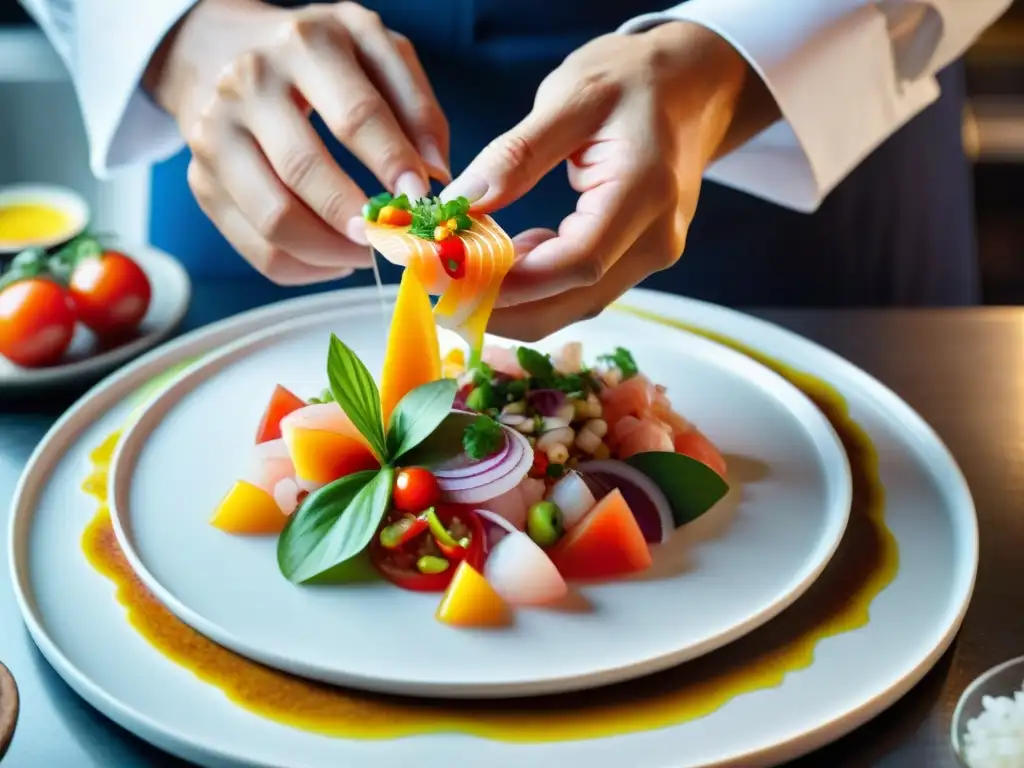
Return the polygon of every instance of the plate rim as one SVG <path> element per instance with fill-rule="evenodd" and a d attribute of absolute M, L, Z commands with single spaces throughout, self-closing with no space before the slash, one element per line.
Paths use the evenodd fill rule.
<path fill-rule="evenodd" d="M 119 243 L 118 247 L 134 254 L 145 253 L 144 259 L 151 259 L 161 264 L 161 268 L 173 273 L 181 298 L 177 303 L 168 321 L 147 334 L 128 343 L 89 357 L 70 363 L 35 369 L 19 369 L 19 376 L 12 378 L 0 378 L 0 391 L 17 391 L 38 387 L 55 386 L 95 376 L 109 370 L 121 362 L 127 362 L 152 349 L 171 336 L 184 320 L 191 303 L 193 292 L 192 283 L 187 271 L 175 257 L 150 243 Z M 91 389 L 83 397 L 91 394 Z"/>
<path fill-rule="evenodd" d="M 599 672 L 488 683 L 407 681 L 334 668 L 316 667 L 267 651 L 261 651 L 185 603 L 148 568 L 124 524 L 133 517 L 130 508 L 118 510 L 119 503 L 126 504 L 131 482 L 144 441 L 189 391 L 249 354 L 275 345 L 279 340 L 332 320 L 374 311 L 369 304 L 357 304 L 299 316 L 243 335 L 189 365 L 135 414 L 125 428 L 110 460 L 108 480 L 108 504 L 113 528 L 125 557 L 142 582 L 170 612 L 197 631 L 238 654 L 284 672 L 360 690 L 431 698 L 444 697 L 486 699 L 548 695 L 596 688 L 649 675 L 695 659 L 719 649 L 767 624 L 801 598 L 827 567 L 845 535 L 852 506 L 852 477 L 848 456 L 834 427 L 804 392 L 771 369 L 741 353 L 694 334 L 686 334 L 685 344 L 694 345 L 694 355 L 723 361 L 722 368 L 739 377 L 738 365 L 765 379 L 756 388 L 787 410 L 797 427 L 822 456 L 821 467 L 828 515 L 801 569 L 794 569 L 777 595 L 741 621 L 734 622 L 724 630 L 679 649 L 639 661 L 604 667 Z"/>
<path fill-rule="evenodd" d="M 12 496 L 8 533 L 9 574 L 19 611 L 35 645 L 63 680 L 83 699 L 120 726 L 170 753 L 191 760 L 201 759 L 210 763 L 278 768 L 274 764 L 258 758 L 242 757 L 206 743 L 199 745 L 186 734 L 167 726 L 117 699 L 76 666 L 46 630 L 30 589 L 27 565 L 20 556 L 19 534 L 24 527 L 27 541 L 36 508 L 23 502 L 29 490 L 29 472 L 53 451 L 58 462 L 71 446 L 51 444 L 64 429 L 83 421 L 78 433 L 86 426 L 95 399 L 109 390 L 124 389 L 124 381 L 138 371 L 149 368 L 153 378 L 168 366 L 155 364 L 163 358 L 186 349 L 200 337 L 211 340 L 230 332 L 231 327 L 245 323 L 256 324 L 269 317 L 284 317 L 298 309 L 328 306 L 342 294 L 349 301 L 377 300 L 376 290 L 371 287 L 338 290 L 294 298 L 253 309 L 195 330 L 145 354 L 96 384 L 53 424 L 31 454 Z M 913 408 L 881 381 L 822 345 L 774 323 L 741 312 L 686 297 L 670 296 L 677 307 L 667 314 L 680 318 L 689 304 L 715 321 L 724 318 L 775 334 L 779 340 L 798 344 L 824 361 L 838 365 L 850 380 L 906 415 L 915 432 L 928 440 L 932 461 L 945 466 L 944 484 L 959 497 L 957 506 L 963 510 L 958 530 L 966 537 L 959 547 L 970 559 L 958 572 L 959 595 L 951 596 L 937 637 L 929 641 L 930 648 L 895 678 L 885 681 L 877 693 L 816 725 L 777 742 L 720 759 L 703 767 L 774 765 L 807 754 L 851 732 L 897 702 L 923 678 L 949 648 L 964 620 L 976 582 L 979 552 L 978 522 L 974 501 L 960 466 L 935 430 Z M 622 304 L 654 302 L 665 294 L 645 289 L 634 289 L 623 297 Z M 25 514 L 17 514 L 23 505 L 29 507 Z M 385 289 L 393 298 L 394 286 Z"/>

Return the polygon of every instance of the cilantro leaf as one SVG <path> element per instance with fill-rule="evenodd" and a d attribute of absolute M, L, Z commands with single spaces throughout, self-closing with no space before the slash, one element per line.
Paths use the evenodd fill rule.
<path fill-rule="evenodd" d="M 470 458 L 479 460 L 492 455 L 499 450 L 505 437 L 502 427 L 491 417 L 484 415 L 480 415 L 465 428 L 462 439 L 463 448 Z"/>
<path fill-rule="evenodd" d="M 612 354 L 600 355 L 599 360 L 617 368 L 622 374 L 623 380 L 630 378 L 638 374 L 639 369 L 631 353 L 626 349 L 622 347 L 617 347 Z"/>
<path fill-rule="evenodd" d="M 554 366 L 549 356 L 527 347 L 519 346 L 516 351 L 517 360 L 521 368 L 531 377 L 542 381 L 548 381 L 554 375 Z"/>

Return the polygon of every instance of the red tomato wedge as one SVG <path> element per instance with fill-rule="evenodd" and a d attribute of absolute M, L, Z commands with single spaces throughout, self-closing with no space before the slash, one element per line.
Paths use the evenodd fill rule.
<path fill-rule="evenodd" d="M 419 281 L 431 295 L 440 296 L 433 310 L 437 324 L 460 334 L 474 350 L 482 348 L 483 336 L 503 280 L 513 265 L 516 254 L 511 239 L 490 216 L 472 214 L 473 226 L 452 236 L 460 239 L 464 247 L 464 262 L 455 273 L 457 277 L 451 275 L 440 258 L 436 243 L 407 233 L 409 229 L 366 222 L 367 236 L 372 246 L 390 262 L 414 271 Z"/>
<path fill-rule="evenodd" d="M 673 439 L 675 452 L 689 457 L 705 464 L 722 477 L 726 477 L 727 465 L 723 456 L 708 438 L 697 429 L 691 427 L 689 430 L 675 434 Z"/>
<path fill-rule="evenodd" d="M 547 553 L 564 579 L 605 579 L 625 576 L 647 570 L 652 565 L 652 557 L 643 533 L 634 515 L 619 490 L 615 489 L 597 503 L 588 514 Z"/>
<path fill-rule="evenodd" d="M 282 433 L 280 423 L 285 416 L 305 406 L 305 402 L 300 398 L 281 385 L 277 385 L 272 395 L 261 421 L 256 437 L 256 445 L 282 438 Z"/>

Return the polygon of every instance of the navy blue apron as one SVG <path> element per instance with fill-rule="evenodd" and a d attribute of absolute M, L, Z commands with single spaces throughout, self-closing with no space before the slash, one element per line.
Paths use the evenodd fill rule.
<path fill-rule="evenodd" d="M 892 137 L 835 190 L 815 215 L 800 214 L 712 183 L 705 183 L 685 255 L 675 267 L 650 277 L 644 286 L 734 306 L 800 306 L 963 305 L 978 301 L 979 284 L 969 164 L 962 150 L 960 117 L 965 95 L 962 66 L 955 65 L 941 74 L 942 98 Z M 436 0 L 425 14 L 420 0 L 375 0 L 366 4 L 379 12 L 387 26 L 408 36 L 414 42 L 451 124 L 453 172 L 459 172 L 487 142 L 519 121 L 529 110 L 539 82 L 573 50 L 596 36 L 613 31 L 629 17 L 670 6 L 673 0 L 607 0 Z M 256 274 L 228 245 L 194 203 L 186 182 L 187 151 L 154 168 L 152 241 L 180 258 L 194 276 L 240 276 Z M 554 228 L 576 203 L 563 169 L 555 170 L 524 198 L 497 214 L 498 221 L 512 234 L 537 226 Z M 332 151 L 357 183 L 371 195 L 380 185 L 335 142 Z M 342 285 L 369 285 L 373 276 L 368 270 L 341 281 Z M 385 279 L 396 280 L 395 270 L 386 268 Z"/>

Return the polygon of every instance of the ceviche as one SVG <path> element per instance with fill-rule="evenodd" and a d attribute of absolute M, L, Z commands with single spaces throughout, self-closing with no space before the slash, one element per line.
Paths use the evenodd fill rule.
<path fill-rule="evenodd" d="M 226 494 L 210 522 L 234 535 L 278 535 L 277 560 L 282 575 L 297 585 L 326 581 L 343 584 L 369 562 L 374 573 L 401 589 L 441 594 L 436 618 L 457 627 L 498 627 L 512 622 L 516 608 L 558 605 L 568 594 L 568 582 L 627 578 L 651 568 L 652 548 L 715 505 L 728 491 L 725 459 L 699 429 L 673 410 L 666 388 L 649 380 L 626 348 L 610 349 L 587 365 L 580 343 L 568 343 L 551 355 L 528 347 L 479 347 L 467 357 L 459 348 L 441 357 L 429 293 L 453 286 L 425 286 L 419 269 L 406 268 L 401 281 L 381 374 L 377 381 L 344 342 L 332 335 L 327 356 L 327 389 L 308 399 L 278 385 L 257 430 L 251 470 Z M 477 222 L 462 210 L 444 239 Z M 385 204 L 374 214 L 378 220 L 392 216 Z M 458 282 L 459 270 L 445 268 L 445 275 Z"/>

